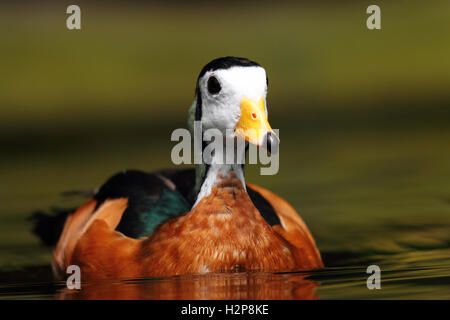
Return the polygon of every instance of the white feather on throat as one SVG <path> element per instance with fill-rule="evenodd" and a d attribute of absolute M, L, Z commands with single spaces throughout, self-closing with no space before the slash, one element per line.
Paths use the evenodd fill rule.
<path fill-rule="evenodd" d="M 243 165 L 238 163 L 226 164 L 224 159 L 226 159 L 226 148 L 224 148 L 222 153 L 216 152 L 210 160 L 206 174 L 206 177 L 203 178 L 206 168 L 206 164 L 202 163 L 202 164 L 196 166 L 196 181 L 198 178 L 199 184 L 201 183 L 200 189 L 198 193 L 197 199 L 193 206 L 194 208 L 198 203 L 199 201 L 210 194 L 214 186 L 219 183 L 225 178 L 229 177 L 230 173 L 233 172 L 236 174 L 236 178 L 240 180 L 245 191 L 246 190 L 245 179 L 244 174 Z M 245 157 L 245 147 L 242 154 L 237 156 Z M 237 148 L 235 148 L 235 152 L 237 152 Z M 201 166 L 203 168 L 197 168 Z"/>

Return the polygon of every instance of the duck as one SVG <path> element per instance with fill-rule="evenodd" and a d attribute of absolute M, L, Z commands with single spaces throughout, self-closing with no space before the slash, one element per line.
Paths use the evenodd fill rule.
<path fill-rule="evenodd" d="M 237 162 L 222 162 L 224 154 L 212 153 L 210 161 L 202 161 L 193 168 L 183 169 L 166 169 L 150 172 L 135 170 L 126 170 L 113 175 L 79 207 L 65 216 L 63 226 L 53 251 L 52 266 L 56 277 L 65 277 L 68 266 L 75 265 L 80 268 L 83 280 L 126 279 L 226 272 L 276 272 L 319 269 L 323 267 L 322 259 L 311 232 L 295 209 L 285 200 L 267 189 L 245 181 L 245 165 Z M 248 59 L 228 56 L 214 59 L 202 68 L 197 78 L 194 101 L 188 111 L 188 127 L 192 128 L 195 121 L 201 122 L 202 130 L 214 129 L 225 133 L 227 138 L 245 142 L 246 147 L 239 156 L 245 157 L 249 145 L 264 147 L 269 151 L 278 150 L 279 138 L 268 122 L 266 97 L 268 82 L 265 69 L 258 63 Z M 208 142 L 202 142 L 202 151 L 208 146 Z"/>

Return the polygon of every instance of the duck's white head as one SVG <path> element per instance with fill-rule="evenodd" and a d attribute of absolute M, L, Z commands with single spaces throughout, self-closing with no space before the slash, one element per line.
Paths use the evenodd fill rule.
<path fill-rule="evenodd" d="M 213 60 L 201 70 L 197 82 L 195 100 L 190 110 L 189 122 L 191 129 L 194 121 L 201 121 L 203 131 L 214 128 L 219 130 L 229 138 L 244 139 L 248 142 L 259 146 L 266 145 L 269 149 L 279 142 L 278 138 L 271 128 L 267 118 L 267 108 L 266 99 L 268 82 L 265 69 L 257 63 L 244 58 L 224 57 Z"/>
<path fill-rule="evenodd" d="M 247 143 L 266 148 L 270 151 L 278 149 L 279 140 L 268 121 L 266 98 L 268 82 L 265 70 L 257 63 L 244 58 L 230 57 L 224 57 L 213 60 L 202 69 L 198 77 L 197 82 L 195 99 L 190 109 L 188 124 L 190 128 L 194 133 L 194 121 L 200 121 L 202 129 L 202 137 L 206 130 L 213 129 L 219 130 L 226 140 L 243 140 Z M 198 194 L 196 204 L 204 197 L 210 194 L 212 187 L 220 180 L 216 179 L 219 174 L 224 177 L 233 171 L 241 181 L 245 189 L 245 183 L 243 165 L 237 163 L 223 164 L 225 150 L 221 153 L 215 153 L 209 160 L 214 159 L 207 164 L 203 163 L 196 166 L 196 184 L 194 191 Z M 245 150 L 241 149 L 241 154 L 237 154 L 236 159 L 245 159 Z M 203 149 L 208 144 L 203 141 Z"/>

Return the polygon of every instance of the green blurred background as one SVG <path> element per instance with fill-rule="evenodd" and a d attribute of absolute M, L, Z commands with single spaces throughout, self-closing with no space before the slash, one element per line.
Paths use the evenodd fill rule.
<path fill-rule="evenodd" d="M 150 170 L 173 166 L 170 160 L 170 135 L 173 129 L 185 126 L 187 110 L 193 100 L 196 78 L 202 66 L 216 57 L 230 55 L 247 57 L 264 65 L 269 78 L 268 109 L 272 127 L 279 128 L 281 141 L 279 175 L 260 177 L 258 167 L 248 166 L 248 180 L 265 186 L 289 200 L 308 223 L 329 266 L 366 265 L 369 260 L 410 275 L 409 268 L 435 268 L 432 274 L 418 275 L 420 279 L 434 278 L 434 282 L 398 288 L 382 292 L 388 297 L 401 297 L 412 292 L 419 298 L 450 297 L 448 290 L 438 283 L 450 277 L 450 1 L 376 1 L 381 8 L 382 30 L 366 29 L 366 9 L 373 1 L 233 2 L 164 2 L 76 1 L 81 8 L 81 30 L 66 30 L 67 1 L 41 2 L 21 1 L 0 5 L 0 142 L 2 149 L 0 160 L 0 269 L 6 270 L 50 263 L 50 250 L 41 246 L 32 234 L 26 217 L 35 209 L 45 209 L 52 206 L 67 207 L 79 204 L 83 199 L 60 197 L 62 191 L 95 188 L 116 171 L 131 168 Z M 325 297 L 366 297 L 367 289 L 342 290 L 342 285 L 324 282 L 321 293 Z"/>

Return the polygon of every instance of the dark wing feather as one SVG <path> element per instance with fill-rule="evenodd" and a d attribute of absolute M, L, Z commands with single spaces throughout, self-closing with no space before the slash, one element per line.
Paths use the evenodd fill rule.
<path fill-rule="evenodd" d="M 176 190 L 174 185 L 167 180 L 156 174 L 133 170 L 128 170 L 117 174 L 110 178 L 99 190 L 95 197 L 97 201 L 97 208 L 107 199 L 128 198 L 128 205 L 116 229 L 118 231 L 129 237 L 138 238 L 149 236 L 159 225 L 172 218 L 182 215 L 190 210 L 190 205 L 181 193 Z"/>

